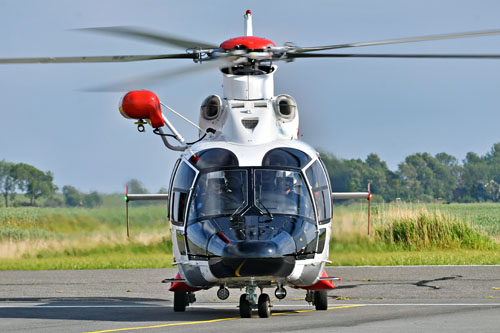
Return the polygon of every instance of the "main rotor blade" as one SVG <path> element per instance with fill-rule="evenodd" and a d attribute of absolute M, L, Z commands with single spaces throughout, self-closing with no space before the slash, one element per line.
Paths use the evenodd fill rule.
<path fill-rule="evenodd" d="M 92 63 L 115 62 L 127 62 L 151 60 L 166 59 L 193 59 L 198 57 L 197 54 L 192 54 L 185 53 L 181 54 L 174 54 L 152 55 L 137 55 L 115 56 L 87 56 L 65 57 L 47 57 L 25 58 L 0 58 L 0 64 L 20 64 L 43 63 Z"/>
<path fill-rule="evenodd" d="M 113 83 L 105 84 L 98 86 L 90 87 L 82 90 L 89 92 L 117 92 L 141 89 L 143 89 L 145 85 L 149 85 L 158 82 L 165 82 L 181 76 L 215 68 L 220 66 L 226 62 L 222 60 L 217 60 L 206 63 L 204 62 L 200 64 L 188 67 L 184 67 L 173 70 L 165 71 L 137 77 L 123 81 L 117 81 Z"/>
<path fill-rule="evenodd" d="M 109 34 L 130 38 L 130 37 L 141 40 L 147 40 L 164 45 L 165 44 L 183 48 L 192 48 L 213 49 L 219 48 L 218 45 L 191 40 L 185 38 L 164 33 L 156 32 L 137 27 L 121 26 L 115 26 L 113 27 L 101 27 L 77 29 L 74 29 L 78 31 L 85 31 Z"/>
<path fill-rule="evenodd" d="M 340 54 L 342 53 L 336 54 L 300 53 L 288 53 L 285 57 L 294 59 L 297 58 L 365 58 L 425 58 L 448 59 L 500 59 L 500 54 Z"/>
<path fill-rule="evenodd" d="M 368 42 L 355 43 L 341 44 L 326 46 L 309 47 L 299 48 L 293 51 L 296 52 L 306 52 L 345 48 L 367 46 L 383 45 L 392 44 L 415 42 L 437 40 L 450 39 L 470 37 L 476 37 L 500 34 L 500 30 L 490 30 L 488 31 L 483 31 L 460 33 L 446 34 L 427 36 L 415 37 L 389 40 Z"/>

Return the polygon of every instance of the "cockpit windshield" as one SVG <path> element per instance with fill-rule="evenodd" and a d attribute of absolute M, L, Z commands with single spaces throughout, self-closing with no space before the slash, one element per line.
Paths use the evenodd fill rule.
<path fill-rule="evenodd" d="M 246 206 L 248 202 L 248 172 L 244 169 L 228 170 L 210 172 L 201 174 L 194 190 L 189 213 L 189 222 L 200 218 L 221 215 L 230 215 Z"/>
<path fill-rule="evenodd" d="M 301 175 L 298 171 L 287 171 L 267 169 L 257 169 L 255 172 L 255 203 L 257 207 L 273 214 L 281 214 L 296 215 L 308 217 L 313 217 L 313 209 L 307 187 Z"/>
<path fill-rule="evenodd" d="M 228 170 L 221 170 L 209 172 L 201 172 L 192 193 L 188 222 L 189 223 L 202 219 L 219 216 L 234 216 L 246 210 L 250 203 L 254 206 L 263 214 L 274 216 L 275 214 L 296 215 L 314 219 L 313 205 L 303 177 L 299 171 L 253 168 L 240 168 Z M 251 182 L 254 188 L 247 188 Z"/>

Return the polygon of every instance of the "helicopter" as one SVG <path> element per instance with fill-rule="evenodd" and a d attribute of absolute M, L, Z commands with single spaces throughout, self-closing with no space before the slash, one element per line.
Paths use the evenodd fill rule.
<path fill-rule="evenodd" d="M 332 201 L 336 199 L 371 199 L 371 192 L 333 193 L 326 168 L 315 149 L 299 139 L 299 113 L 297 103 L 291 95 L 274 93 L 274 75 L 279 61 L 291 62 L 301 58 L 442 58 L 499 59 L 500 55 L 438 54 L 370 54 L 320 53 L 327 50 L 500 34 L 500 30 L 461 33 L 359 43 L 306 47 L 300 47 L 291 43 L 279 46 L 267 38 L 253 36 L 252 13 L 248 9 L 244 16 L 244 36 L 229 39 L 218 45 L 190 40 L 130 27 L 88 28 L 92 32 L 144 39 L 184 48 L 187 52 L 176 54 L 118 56 L 11 58 L 0 59 L 0 64 L 29 63 L 121 62 L 166 59 L 189 59 L 205 68 L 218 68 L 222 75 L 223 96 L 210 95 L 202 102 L 198 124 L 186 119 L 161 101 L 155 93 L 147 90 L 134 90 L 127 93 L 119 103 L 119 111 L 125 118 L 134 119 L 140 133 L 151 126 L 167 148 L 181 153 L 172 173 L 167 194 L 125 194 L 128 227 L 128 201 L 143 200 L 167 200 L 169 221 L 173 247 L 174 264 L 178 269 L 177 277 L 163 281 L 171 284 L 169 290 L 174 292 L 174 311 L 182 312 L 196 300 L 195 292 L 216 287 L 219 300 L 228 299 L 231 289 L 245 289 L 239 300 L 240 317 L 249 318 L 255 308 L 262 319 L 271 315 L 271 300 L 265 289 L 273 288 L 276 299 L 284 299 L 287 294 L 286 288 L 300 288 L 306 291 L 305 300 L 313 304 L 317 310 L 326 310 L 328 306 L 327 290 L 335 288 L 333 281 L 339 278 L 328 276 L 324 269 L 329 260 L 329 245 L 331 233 Z M 170 111 L 192 124 L 198 130 L 198 139 L 188 143 L 165 115 L 164 110 Z"/>

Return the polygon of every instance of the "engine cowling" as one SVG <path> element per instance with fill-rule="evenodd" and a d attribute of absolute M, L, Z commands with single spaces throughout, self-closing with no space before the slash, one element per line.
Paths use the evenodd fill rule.
<path fill-rule="evenodd" d="M 159 99 L 155 93 L 147 90 L 141 90 L 139 91 L 129 91 L 121 100 L 119 106 L 119 110 L 122 115 L 123 116 L 128 119 L 149 119 L 153 128 L 161 127 L 165 125 L 161 109 L 161 105 Z"/>

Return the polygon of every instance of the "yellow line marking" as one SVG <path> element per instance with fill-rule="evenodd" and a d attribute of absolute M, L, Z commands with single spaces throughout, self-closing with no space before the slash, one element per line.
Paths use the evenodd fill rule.
<path fill-rule="evenodd" d="M 87 332 L 88 333 L 99 333 L 114 332 L 134 330 L 147 329 L 168 327 L 175 326 L 188 325 L 192 325 L 217 322 L 233 320 L 238 319 L 242 319 L 239 317 L 232 317 L 226 318 L 217 319 L 202 321 L 197 321 L 177 323 L 166 324 L 149 326 L 137 327 L 114 329 L 97 331 Z M 271 313 L 273 316 L 286 314 L 291 313 L 299 313 L 317 311 L 314 309 L 309 309 L 307 310 L 297 310 L 289 312 L 285 312 Z M 359 304 L 361 305 L 357 305 L 339 306 L 326 308 L 329 310 L 334 309 L 338 309 L 359 307 L 366 306 L 363 304 Z"/>
<path fill-rule="evenodd" d="M 245 264 L 246 260 L 246 258 L 238 267 L 235 272 L 235 275 L 238 277 L 240 277 L 240 273 L 239 273 L 244 264 Z"/>
<path fill-rule="evenodd" d="M 117 329 L 103 330 L 99 331 L 87 332 L 88 333 L 97 333 L 114 332 L 132 330 L 146 329 L 157 328 L 169 327 L 172 326 L 191 325 L 216 322 L 240 319 L 240 317 L 232 317 L 228 318 L 225 318 L 217 319 L 202 321 L 195 321 L 189 322 L 175 323 L 158 325 L 139 327 L 134 327 Z"/>

